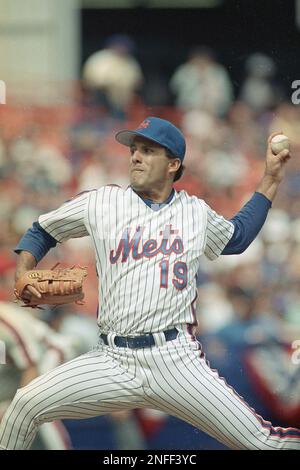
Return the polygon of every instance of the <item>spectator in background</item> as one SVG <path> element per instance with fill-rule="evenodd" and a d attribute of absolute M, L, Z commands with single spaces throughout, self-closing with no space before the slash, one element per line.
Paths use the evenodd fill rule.
<path fill-rule="evenodd" d="M 247 75 L 240 92 L 240 99 L 244 102 L 254 111 L 259 114 L 271 109 L 281 101 L 282 97 L 282 91 L 275 79 L 276 69 L 276 65 L 272 58 L 260 53 L 254 53 L 247 58 L 245 65 Z"/>
<path fill-rule="evenodd" d="M 225 68 L 216 61 L 214 54 L 208 47 L 197 47 L 192 50 L 187 62 L 181 65 L 175 72 L 170 81 L 170 87 L 176 98 L 176 105 L 183 110 L 187 111 L 193 109 L 205 110 L 217 116 L 224 116 L 227 112 L 233 100 L 233 90 L 230 78 Z"/>
<path fill-rule="evenodd" d="M 108 38 L 105 48 L 91 55 L 86 62 L 83 68 L 83 79 L 87 88 L 91 90 L 96 103 L 104 106 L 115 118 L 123 119 L 126 115 L 126 111 L 143 80 L 143 75 L 140 67 L 133 55 L 134 43 L 127 35 L 115 35 Z"/>
<path fill-rule="evenodd" d="M 29 126 L 25 131 L 23 135 L 11 142 L 9 149 L 9 153 L 11 164 L 11 170 L 19 180 L 27 185 L 31 188 L 44 193 L 45 189 L 56 191 L 62 186 L 68 183 L 72 175 L 72 169 L 70 163 L 61 150 L 50 142 L 43 141 L 42 136 L 42 131 L 37 126 L 32 128 Z"/>

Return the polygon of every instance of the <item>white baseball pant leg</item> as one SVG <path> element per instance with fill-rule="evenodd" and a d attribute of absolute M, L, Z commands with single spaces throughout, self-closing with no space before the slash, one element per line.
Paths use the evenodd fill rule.
<path fill-rule="evenodd" d="M 99 346 L 99 350 L 90 352 L 70 361 L 35 379 L 29 384 L 23 388 L 18 390 L 11 404 L 3 417 L 0 428 L 0 448 L 5 449 L 29 449 L 39 427 L 42 423 L 60 419 L 81 419 L 98 416 L 122 409 L 138 408 L 144 406 L 142 382 L 137 377 L 135 364 L 132 357 L 124 348 L 123 355 L 104 347 Z"/>
<path fill-rule="evenodd" d="M 300 450 L 300 429 L 273 427 L 270 422 L 265 421 L 219 376 L 218 372 L 211 369 L 201 351 L 201 346 L 196 340 L 185 338 L 181 334 L 176 340 L 168 342 L 163 346 L 158 348 L 144 349 L 138 351 L 138 360 L 141 368 L 146 374 L 144 387 L 148 397 L 149 408 L 155 408 L 177 417 L 189 423 L 210 435 L 231 449 L 290 450 Z"/>

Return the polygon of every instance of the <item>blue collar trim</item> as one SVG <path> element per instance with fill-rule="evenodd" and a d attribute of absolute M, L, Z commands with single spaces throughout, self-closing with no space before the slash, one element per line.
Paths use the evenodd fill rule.
<path fill-rule="evenodd" d="M 153 202 L 151 199 L 144 198 L 142 197 L 131 187 L 131 188 L 143 201 L 146 205 L 155 211 L 157 211 L 163 206 L 167 204 L 171 201 L 173 197 L 175 192 L 174 188 L 172 188 L 172 190 L 170 194 L 166 200 L 164 202 L 160 203 Z"/>

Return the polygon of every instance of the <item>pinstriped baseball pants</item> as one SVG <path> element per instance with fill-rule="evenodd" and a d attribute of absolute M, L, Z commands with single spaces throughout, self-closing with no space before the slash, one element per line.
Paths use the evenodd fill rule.
<path fill-rule="evenodd" d="M 278 450 L 289 449 L 300 450 L 300 430 L 292 428 L 285 429 L 271 426 L 255 413 L 218 374 L 209 367 L 201 353 L 199 343 L 182 333 L 177 338 L 158 347 L 139 349 L 120 348 L 107 346 L 101 343 L 97 349 L 64 364 L 32 381 L 28 386 L 18 390 L 2 421 L 0 429 L 0 447 L 7 449 L 29 449 L 40 424 L 58 419 L 81 419 L 102 415 L 116 410 L 146 407 L 160 410 L 184 420 L 212 436 L 230 448 L 235 449 L 247 449 Z"/>

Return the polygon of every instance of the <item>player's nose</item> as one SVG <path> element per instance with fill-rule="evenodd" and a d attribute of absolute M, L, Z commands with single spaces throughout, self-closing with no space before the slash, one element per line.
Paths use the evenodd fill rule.
<path fill-rule="evenodd" d="M 142 154 L 138 151 L 140 150 L 136 149 L 135 150 L 132 155 L 132 162 L 135 163 L 141 163 L 142 161 Z"/>

